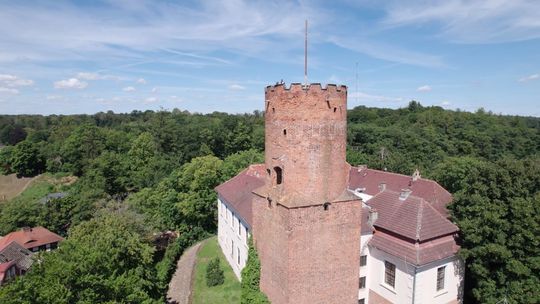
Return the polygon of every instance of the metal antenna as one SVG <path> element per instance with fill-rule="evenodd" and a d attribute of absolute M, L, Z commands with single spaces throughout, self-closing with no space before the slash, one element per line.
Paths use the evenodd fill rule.
<path fill-rule="evenodd" d="M 356 76 L 355 74 L 356 80 L 356 106 L 358 106 L 359 105 L 358 100 L 359 96 L 358 91 L 358 62 L 356 62 Z"/>
<path fill-rule="evenodd" d="M 307 40 L 308 30 L 308 21 L 306 18 L 305 23 L 305 49 L 304 72 L 304 84 L 306 87 L 306 89 L 308 84 L 307 71 L 307 50 L 308 44 Z"/>

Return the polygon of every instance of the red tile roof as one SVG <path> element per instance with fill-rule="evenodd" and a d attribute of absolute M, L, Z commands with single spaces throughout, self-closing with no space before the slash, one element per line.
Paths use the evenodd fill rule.
<path fill-rule="evenodd" d="M 376 231 L 370 241 L 368 246 L 373 247 L 390 254 L 407 262 L 419 266 L 455 255 L 458 251 L 460 247 L 456 243 L 454 237 L 451 235 L 431 240 L 426 242 L 414 243 L 381 231 Z"/>
<path fill-rule="evenodd" d="M 452 201 L 452 195 L 436 182 L 432 180 L 426 179 L 419 177 L 415 180 L 410 176 L 367 168 L 363 165 L 358 167 L 351 167 L 349 178 L 349 189 L 353 190 L 360 188 L 364 188 L 363 192 L 370 195 L 375 195 L 381 191 L 380 187 L 381 183 L 386 183 L 386 189 L 398 192 L 404 189 L 410 189 L 413 195 L 422 198 L 428 202 L 440 213 L 448 218 L 448 212 L 445 206 Z"/>
<path fill-rule="evenodd" d="M 231 179 L 220 185 L 215 188 L 219 195 L 225 202 L 230 207 L 234 210 L 236 215 L 240 216 L 250 227 L 252 223 L 252 203 L 255 196 L 252 191 L 264 185 L 264 180 L 265 168 L 264 164 L 255 164 L 250 166 Z"/>
<path fill-rule="evenodd" d="M 378 211 L 378 218 L 374 224 L 375 227 L 384 229 L 400 235 L 413 241 L 418 241 L 422 242 L 434 238 L 455 233 L 458 231 L 458 227 L 452 223 L 438 212 L 428 203 L 423 199 L 410 195 L 405 199 L 400 199 L 400 193 L 388 190 L 385 190 L 371 198 L 366 204 Z"/>
<path fill-rule="evenodd" d="M 15 241 L 27 249 L 33 248 L 39 246 L 63 241 L 65 239 L 41 226 L 32 228 L 24 228 L 18 231 L 12 232 L 3 237 L 0 241 L 0 250 L 2 250 L 5 246 L 9 245 L 13 241 Z"/>

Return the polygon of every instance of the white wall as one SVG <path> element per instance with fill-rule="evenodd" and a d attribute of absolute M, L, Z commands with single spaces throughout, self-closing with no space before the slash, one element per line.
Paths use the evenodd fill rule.
<path fill-rule="evenodd" d="M 462 281 L 463 268 L 461 262 L 456 256 L 445 259 L 417 268 L 407 263 L 403 260 L 372 247 L 368 259 L 369 270 L 368 281 L 368 287 L 391 302 L 396 303 L 413 303 L 413 290 L 415 291 L 414 304 L 445 304 L 456 300 L 463 291 Z M 385 260 L 396 265 L 395 287 L 393 288 L 384 282 L 385 264 Z M 445 286 L 443 290 L 436 291 L 437 273 L 437 269 L 442 266 L 446 266 L 445 271 Z M 415 272 L 416 274 L 416 283 L 415 280 Z"/>
<path fill-rule="evenodd" d="M 241 271 L 247 262 L 248 248 L 247 241 L 249 237 L 249 232 L 246 224 L 231 208 L 227 206 L 226 202 L 220 198 L 218 198 L 218 241 L 227 260 L 236 275 L 240 280 L 241 276 Z"/>
<path fill-rule="evenodd" d="M 418 268 L 415 302 L 420 304 L 425 303 L 448 303 L 457 299 L 458 297 L 461 304 L 462 300 L 463 284 L 463 263 L 458 257 L 454 256 L 446 259 L 440 260 L 422 267 Z M 437 274 L 437 269 L 440 267 L 445 267 L 444 289 L 438 291 L 436 290 Z"/>
<path fill-rule="evenodd" d="M 369 233 L 370 234 L 361 235 L 360 248 L 360 256 L 367 255 L 367 260 L 365 266 L 360 266 L 359 273 L 361 277 L 366 276 L 366 287 L 360 290 L 359 288 L 358 299 L 365 299 L 365 303 L 368 303 L 368 299 L 370 283 L 370 280 L 372 280 L 372 276 L 370 274 L 370 268 L 372 263 L 371 258 L 369 251 L 369 247 L 367 245 L 373 234 Z"/>
<path fill-rule="evenodd" d="M 414 267 L 395 257 L 372 247 L 370 249 L 370 254 L 371 258 L 367 260 L 371 263 L 369 270 L 371 278 L 369 288 L 380 295 L 393 303 L 412 303 L 413 277 L 414 271 Z M 396 266 L 395 281 L 395 286 L 391 287 L 385 283 L 385 261 L 392 263 Z"/>

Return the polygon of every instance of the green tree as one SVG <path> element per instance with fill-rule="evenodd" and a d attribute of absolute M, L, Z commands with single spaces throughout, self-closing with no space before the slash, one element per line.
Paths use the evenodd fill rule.
<path fill-rule="evenodd" d="M 22 176 L 34 176 L 44 171 L 45 162 L 39 151 L 34 143 L 27 141 L 22 141 L 16 145 L 13 151 L 11 162 L 11 169 L 19 175 Z"/>
<path fill-rule="evenodd" d="M 223 162 L 221 170 L 222 180 L 225 181 L 233 177 L 252 164 L 258 164 L 264 162 L 264 156 L 261 152 L 254 149 L 238 152 L 227 157 Z"/>
<path fill-rule="evenodd" d="M 4 174 L 5 175 L 10 174 L 13 172 L 11 167 L 13 151 L 14 146 L 7 146 L 0 148 L 0 174 Z"/>
<path fill-rule="evenodd" d="M 152 279 L 152 266 L 153 248 L 145 242 L 144 230 L 144 224 L 125 212 L 114 214 L 103 214 L 72 229 L 68 239 L 62 243 L 59 249 L 40 257 L 40 263 L 34 263 L 31 271 L 14 282 L 0 289 L 0 303 L 7 303 L 159 303 L 156 286 Z"/>

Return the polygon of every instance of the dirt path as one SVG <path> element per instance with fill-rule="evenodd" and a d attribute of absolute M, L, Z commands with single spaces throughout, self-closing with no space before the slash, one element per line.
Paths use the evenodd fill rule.
<path fill-rule="evenodd" d="M 15 173 L 10 175 L 0 175 L 0 202 L 3 201 L 8 200 L 19 195 L 21 193 L 36 179 L 41 176 L 37 176 L 32 178 L 17 178 Z"/>
<path fill-rule="evenodd" d="M 189 304 L 192 287 L 192 283 L 195 263 L 196 263 L 197 253 L 204 241 L 202 241 L 187 249 L 178 261 L 176 271 L 171 280 L 167 294 L 167 304 Z"/>

